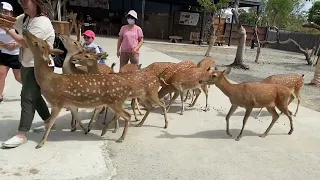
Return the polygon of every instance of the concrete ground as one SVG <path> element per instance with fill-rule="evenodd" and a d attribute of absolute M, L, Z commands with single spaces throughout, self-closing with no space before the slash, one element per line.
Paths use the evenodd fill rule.
<path fill-rule="evenodd" d="M 137 122 L 132 122 L 125 141 L 120 144 L 113 141 L 121 136 L 123 128 L 123 121 L 119 122 L 121 127 L 117 133 L 108 132 L 103 138 L 100 138 L 102 115 L 94 125 L 94 129 L 86 136 L 79 128 L 75 133 L 70 132 L 70 113 L 66 111 L 61 112 L 57 123 L 57 130 L 51 132 L 47 142 L 42 149 L 34 149 L 44 133 L 37 134 L 32 132 L 28 134 L 29 139 L 28 143 L 15 149 L 0 149 L 0 179 L 10 180 L 23 179 L 69 180 L 73 179 L 86 180 L 104 180 L 108 179 L 127 180 L 175 179 L 232 180 L 238 179 L 249 180 L 259 179 L 264 180 L 311 179 L 318 179 L 320 172 L 320 151 L 319 136 L 320 125 L 319 121 L 320 113 L 301 106 L 298 116 L 294 118 L 295 130 L 291 136 L 287 135 L 289 128 L 289 121 L 285 116 L 281 116 L 267 137 L 262 139 L 258 135 L 263 133 L 271 121 L 270 115 L 264 110 L 258 121 L 251 116 L 246 126 L 241 141 L 234 140 L 241 128 L 244 109 L 239 108 L 231 118 L 230 128 L 234 138 L 229 138 L 225 132 L 225 117 L 230 107 L 229 99 L 216 87 L 211 87 L 209 94 L 210 111 L 203 112 L 205 98 L 202 94 L 199 98 L 196 106 L 192 108 L 186 107 L 185 115 L 179 115 L 180 103 L 178 99 L 168 114 L 169 120 L 168 130 L 163 129 L 164 120 L 159 109 L 150 114 L 143 127 L 138 128 L 134 126 Z M 7 82 L 5 92 L 5 102 L 0 105 L 0 143 L 13 136 L 18 126 L 20 113 L 20 93 L 21 85 L 15 82 L 10 72 Z M 158 61 L 165 61 L 180 62 L 178 60 L 145 46 L 141 50 L 141 62 L 144 67 L 151 63 Z M 110 54 L 108 64 L 117 61 L 116 54 L 116 39 L 98 38 L 97 42 Z M 81 118 L 86 123 L 91 115 L 91 110 L 81 110 Z M 33 126 L 41 124 L 40 116 L 36 115 Z M 295 103 L 290 108 L 295 110 Z M 257 110 L 252 113 L 252 116 L 256 114 Z M 113 117 L 110 112 L 108 118 Z"/>

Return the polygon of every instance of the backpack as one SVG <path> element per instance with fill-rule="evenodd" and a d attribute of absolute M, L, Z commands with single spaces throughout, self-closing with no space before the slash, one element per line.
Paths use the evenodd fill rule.
<path fill-rule="evenodd" d="M 54 41 L 53 48 L 62 50 L 63 52 L 64 50 L 64 53 L 57 55 L 51 55 L 54 62 L 54 66 L 60 68 L 62 68 L 65 57 L 66 57 L 67 51 L 59 37 L 59 34 L 57 33 L 55 33 L 55 37 Z M 24 16 L 23 20 L 23 24 L 27 18 L 27 16 Z"/>

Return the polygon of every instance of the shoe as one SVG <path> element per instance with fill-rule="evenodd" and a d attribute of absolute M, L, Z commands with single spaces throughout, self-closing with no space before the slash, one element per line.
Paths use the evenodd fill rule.
<path fill-rule="evenodd" d="M 46 127 L 45 129 L 45 123 L 44 125 L 37 127 L 33 128 L 32 131 L 36 133 L 40 133 L 45 131 Z M 56 129 L 56 125 L 54 123 L 51 129 L 52 130 Z"/>
<path fill-rule="evenodd" d="M 0 99 L 0 103 L 2 103 L 4 99 L 3 98 L 2 96 Z"/>
<path fill-rule="evenodd" d="M 14 148 L 26 143 L 27 142 L 27 138 L 25 136 L 24 138 L 16 136 L 13 136 L 13 137 L 6 141 L 2 143 L 2 147 L 5 148 Z"/>

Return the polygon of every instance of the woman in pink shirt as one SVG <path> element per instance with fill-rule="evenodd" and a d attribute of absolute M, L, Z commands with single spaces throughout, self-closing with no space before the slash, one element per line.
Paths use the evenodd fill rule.
<path fill-rule="evenodd" d="M 126 16 L 128 23 L 128 25 L 126 25 L 122 26 L 120 31 L 119 33 L 119 37 L 117 47 L 117 53 L 118 59 L 120 56 L 120 68 L 126 64 L 130 61 L 133 64 L 139 64 L 139 50 L 143 43 L 143 33 L 141 28 L 135 24 L 135 23 L 138 18 L 137 19 L 137 14 L 134 10 L 130 10 Z"/>

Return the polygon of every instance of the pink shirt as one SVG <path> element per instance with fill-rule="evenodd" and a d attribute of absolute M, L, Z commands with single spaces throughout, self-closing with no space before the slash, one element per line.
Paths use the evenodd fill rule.
<path fill-rule="evenodd" d="M 122 37 L 121 52 L 129 52 L 131 53 L 134 48 L 137 47 L 140 41 L 143 37 L 143 33 L 141 28 L 139 26 L 135 25 L 132 29 L 130 28 L 126 25 L 125 25 L 121 27 L 119 34 L 120 37 Z"/>

